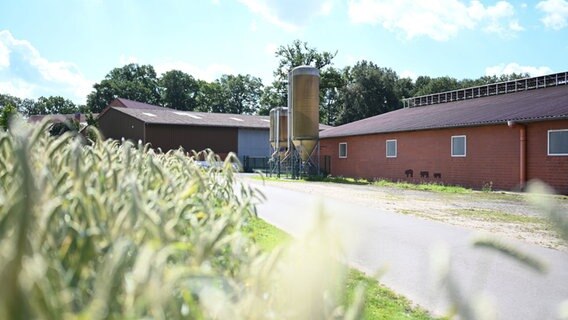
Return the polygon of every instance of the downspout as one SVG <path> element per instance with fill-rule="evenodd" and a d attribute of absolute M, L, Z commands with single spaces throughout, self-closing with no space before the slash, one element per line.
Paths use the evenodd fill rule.
<path fill-rule="evenodd" d="M 526 134 L 526 125 L 512 121 L 508 121 L 507 124 L 510 128 L 519 127 L 519 186 L 520 190 L 524 190 L 526 184 L 527 176 L 526 178 L 527 166 L 527 154 L 526 149 L 527 151 L 526 145 L 527 141 Z"/>
<path fill-rule="evenodd" d="M 146 137 L 146 124 L 144 121 L 143 126 L 143 140 L 144 140 L 143 142 L 144 146 L 147 142 Z"/>
<path fill-rule="evenodd" d="M 526 183 L 526 179 L 527 181 L 526 175 L 527 159 L 526 150 L 527 150 L 526 146 L 527 142 L 526 133 L 526 125 L 522 124 L 519 124 L 520 128 L 520 176 L 519 174 L 520 180 L 520 186 L 521 190 L 524 190 Z"/>

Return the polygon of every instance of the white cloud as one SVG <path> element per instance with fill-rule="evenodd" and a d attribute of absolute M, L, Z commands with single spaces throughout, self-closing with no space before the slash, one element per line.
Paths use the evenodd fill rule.
<path fill-rule="evenodd" d="M 191 75 L 198 79 L 205 80 L 210 82 L 218 79 L 221 75 L 226 74 L 235 74 L 235 70 L 229 66 L 224 65 L 220 64 L 214 64 L 203 67 L 193 65 L 185 62 L 179 61 L 164 61 L 153 64 L 158 75 L 160 75 L 168 71 L 173 70 L 179 70 Z"/>
<path fill-rule="evenodd" d="M 458 0 L 420 1 L 408 0 L 349 0 L 349 17 L 353 23 L 381 25 L 387 30 L 401 32 L 409 39 L 420 36 L 426 36 L 438 41 L 444 41 L 456 36 L 460 30 L 467 29 L 472 30 L 477 27 L 481 27 L 485 32 L 494 32 L 506 36 L 523 29 L 515 18 L 514 8 L 508 1 L 500 1 L 492 6 L 486 6 L 477 0 L 473 0 L 467 4 Z"/>
<path fill-rule="evenodd" d="M 532 66 L 523 66 L 516 63 L 511 63 L 507 64 L 501 64 L 494 66 L 485 68 L 485 74 L 489 76 L 497 75 L 496 76 L 502 75 L 506 75 L 514 73 L 519 74 L 523 73 L 527 73 L 533 76 L 538 76 L 552 73 L 553 71 L 549 67 L 545 66 L 536 67 Z"/>
<path fill-rule="evenodd" d="M 9 67 L 10 63 L 9 59 L 10 51 L 7 46 L 0 42 L 0 70 L 4 68 L 5 68 Z"/>
<path fill-rule="evenodd" d="M 60 95 L 79 103 L 83 103 L 92 86 L 92 82 L 86 79 L 73 63 L 61 61 L 51 61 L 41 56 L 40 52 L 28 41 L 17 39 L 7 30 L 1 30 L 0 35 L 0 88 L 3 92 L 25 98 L 36 98 L 42 95 Z"/>
<path fill-rule="evenodd" d="M 277 0 L 238 0 L 243 4 L 248 7 L 251 12 L 260 16 L 265 20 L 289 32 L 293 32 L 297 31 L 307 24 L 314 16 L 323 15 L 329 15 L 333 8 L 333 4 L 335 0 L 312 0 L 308 1 L 302 0 L 289 0 L 285 1 Z"/>
<path fill-rule="evenodd" d="M 547 0 L 545 1 L 540 1 L 536 6 L 536 8 L 544 13 L 545 15 L 541 20 L 545 27 L 550 28 L 555 30 L 559 30 L 565 28 L 568 24 L 568 1 L 564 0 Z"/>
<path fill-rule="evenodd" d="M 11 81 L 3 81 L 5 82 L 0 81 L 0 93 L 6 93 L 10 95 L 22 98 L 29 98 L 34 97 L 33 94 L 35 86 L 19 79 L 16 79 Z"/>
<path fill-rule="evenodd" d="M 182 71 L 198 79 L 205 80 L 210 82 L 217 79 L 224 74 L 235 74 L 235 70 L 230 66 L 219 64 L 214 64 L 206 66 L 197 66 L 183 61 L 175 60 L 142 61 L 137 56 L 131 56 L 121 55 L 119 58 L 120 65 L 124 65 L 132 63 L 139 64 L 148 64 L 153 66 L 158 76 L 160 76 L 167 71 L 176 70 Z"/>

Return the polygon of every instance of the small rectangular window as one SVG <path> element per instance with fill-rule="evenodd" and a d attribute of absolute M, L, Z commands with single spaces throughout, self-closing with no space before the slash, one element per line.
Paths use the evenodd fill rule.
<path fill-rule="evenodd" d="M 347 158 L 347 143 L 339 143 L 339 158 Z"/>
<path fill-rule="evenodd" d="M 548 130 L 548 156 L 568 156 L 568 129 L 561 130 Z"/>
<path fill-rule="evenodd" d="M 466 155 L 466 138 L 465 134 L 460 136 L 452 136 L 451 139 L 451 156 L 454 157 L 465 157 Z"/>
<path fill-rule="evenodd" d="M 386 157 L 389 158 L 396 158 L 397 156 L 397 140 L 386 140 Z"/>

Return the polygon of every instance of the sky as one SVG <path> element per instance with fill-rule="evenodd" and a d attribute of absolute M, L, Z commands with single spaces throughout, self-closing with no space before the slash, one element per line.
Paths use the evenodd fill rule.
<path fill-rule="evenodd" d="M 458 79 L 523 72 L 529 72 L 532 76 L 568 71 L 568 0 L 517 1 L 398 0 L 102 0 L 2 0 L 0 4 L 0 92 L 23 98 L 58 95 L 80 104 L 84 103 L 94 84 L 99 82 L 114 68 L 130 63 L 151 64 L 159 74 L 172 69 L 182 70 L 197 78 L 212 81 L 224 74 L 247 74 L 260 77 L 267 86 L 273 79 L 273 72 L 279 62 L 274 53 L 277 48 L 298 39 L 321 51 L 337 52 L 332 65 L 341 69 L 364 59 L 394 70 L 402 77 L 432 76 L 450 76 Z"/>

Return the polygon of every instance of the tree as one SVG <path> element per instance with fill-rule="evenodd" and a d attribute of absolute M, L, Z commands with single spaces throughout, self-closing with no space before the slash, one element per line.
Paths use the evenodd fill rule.
<path fill-rule="evenodd" d="M 419 96 L 437 93 L 448 91 L 456 90 L 462 88 L 461 84 L 457 79 L 450 77 L 445 76 L 443 77 L 434 78 L 426 77 L 418 77 L 429 80 L 422 85 L 417 84 L 415 90 L 415 96 Z M 418 84 L 418 78 L 417 81 Z"/>
<path fill-rule="evenodd" d="M 94 85 L 94 91 L 89 94 L 87 98 L 87 105 L 90 111 L 94 113 L 100 112 L 114 99 L 119 97 L 138 101 L 151 104 L 160 105 L 161 100 L 156 73 L 152 65 L 147 65 L 129 64 L 120 68 L 116 68 L 109 72 L 101 82 Z"/>
<path fill-rule="evenodd" d="M 224 100 L 222 87 L 218 81 L 209 82 L 202 80 L 198 80 L 199 87 L 200 89 L 197 98 L 197 106 L 196 111 L 207 112 L 222 112 L 223 108 Z"/>
<path fill-rule="evenodd" d="M 71 114 L 79 112 L 79 108 L 69 99 L 65 99 L 60 96 L 51 96 L 46 98 L 42 96 L 34 103 L 32 103 L 23 108 L 26 115 L 51 114 Z"/>
<path fill-rule="evenodd" d="M 3 101 L 1 112 L 0 110 L 0 127 L 5 130 L 7 130 L 12 117 L 17 114 L 17 109 L 15 105 L 13 103 L 9 102 L 5 103 L 5 105 Z"/>
<path fill-rule="evenodd" d="M 341 89 L 342 101 L 342 108 L 337 121 L 339 125 L 384 113 L 400 108 L 401 105 L 400 98 L 397 94 L 397 84 L 398 76 L 393 70 L 386 68 L 381 68 L 374 64 L 363 60 L 359 62 L 352 68 L 347 68 L 344 72 L 346 83 L 345 87 Z"/>
<path fill-rule="evenodd" d="M 259 104 L 263 86 L 261 79 L 259 78 L 248 75 L 237 75 L 224 75 L 217 81 L 221 87 L 223 102 L 223 109 L 219 112 L 242 114 L 256 114 L 260 107 L 260 104 Z"/>
<path fill-rule="evenodd" d="M 339 70 L 331 67 L 322 73 L 320 87 L 320 122 L 330 125 L 335 125 L 341 106 L 340 91 L 345 85 L 345 79 Z"/>
<path fill-rule="evenodd" d="M 21 106 L 22 101 L 20 98 L 6 94 L 0 94 L 0 107 L 2 108 L 8 105 L 11 105 L 15 107 L 19 110 L 20 104 Z"/>
<path fill-rule="evenodd" d="M 199 93 L 199 84 L 197 80 L 190 75 L 178 70 L 171 70 L 162 75 L 158 82 L 160 87 L 162 104 L 164 107 L 188 111 L 196 109 L 198 103 L 197 101 L 197 97 Z"/>
<path fill-rule="evenodd" d="M 291 45 L 281 46 L 276 50 L 275 55 L 280 60 L 277 68 L 274 72 L 274 81 L 271 85 L 278 94 L 279 99 L 264 99 L 265 102 L 273 103 L 273 105 L 263 106 L 263 109 L 270 109 L 276 107 L 287 106 L 288 73 L 295 67 L 303 65 L 309 65 L 319 69 L 321 73 L 322 79 L 325 75 L 325 68 L 332 65 L 332 61 L 338 52 L 333 53 L 327 52 L 319 52 L 314 48 L 308 47 L 307 42 L 302 42 L 299 40 L 294 40 Z M 325 82 L 323 78 L 321 83 Z"/>
<path fill-rule="evenodd" d="M 281 102 L 281 98 L 280 94 L 274 86 L 265 86 L 262 92 L 260 99 L 260 105 L 259 109 L 257 113 L 260 115 L 269 115 L 270 109 L 277 107 Z"/>

